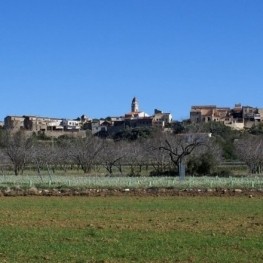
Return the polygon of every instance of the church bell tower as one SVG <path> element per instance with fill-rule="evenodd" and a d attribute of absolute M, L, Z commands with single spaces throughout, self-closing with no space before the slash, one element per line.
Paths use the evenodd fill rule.
<path fill-rule="evenodd" d="M 134 97 L 132 101 L 131 108 L 131 112 L 139 112 L 139 106 L 138 101 L 136 97 Z"/>

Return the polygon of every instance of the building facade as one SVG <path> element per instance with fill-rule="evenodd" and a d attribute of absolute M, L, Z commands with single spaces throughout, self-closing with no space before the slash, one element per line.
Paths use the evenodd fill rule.
<path fill-rule="evenodd" d="M 80 130 L 80 121 L 72 120 L 68 120 L 56 118 L 43 117 L 35 116 L 7 116 L 4 120 L 4 128 L 6 129 L 10 129 L 14 131 L 23 130 L 35 132 L 56 131 L 76 130 Z"/>
<path fill-rule="evenodd" d="M 243 106 L 240 104 L 236 104 L 234 108 L 222 107 L 218 107 L 214 105 L 200 106 L 192 106 L 190 113 L 190 119 L 191 123 L 205 123 L 213 121 L 217 122 L 221 122 L 230 127 L 234 129 L 238 129 L 240 130 L 246 128 L 250 128 L 255 125 L 263 121 L 263 109 L 259 109 L 254 107 L 247 106 Z"/>

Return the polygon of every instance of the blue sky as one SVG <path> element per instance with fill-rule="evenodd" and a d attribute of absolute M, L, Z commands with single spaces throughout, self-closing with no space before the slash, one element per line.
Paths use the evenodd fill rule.
<path fill-rule="evenodd" d="M 1 93 L 0 120 L 9 115 L 32 115 L 69 118 L 75 118 L 84 114 L 92 118 L 122 115 L 130 110 L 130 106 L 133 95 L 138 98 L 142 110 L 152 115 L 154 108 L 173 113 L 174 119 L 180 120 L 189 117 L 190 105 L 213 104 L 220 106 L 233 106 L 237 103 L 259 107 L 263 107 L 263 0 L 22 0 L 0 0 L 0 89 Z"/>

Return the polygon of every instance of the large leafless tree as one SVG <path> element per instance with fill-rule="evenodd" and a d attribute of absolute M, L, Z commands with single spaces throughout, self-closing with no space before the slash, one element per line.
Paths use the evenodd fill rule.
<path fill-rule="evenodd" d="M 179 173 L 179 166 L 186 163 L 186 158 L 189 156 L 199 147 L 206 145 L 206 144 L 208 140 L 208 136 L 205 134 L 184 134 L 178 135 L 166 133 L 162 135 L 161 145 L 157 148 L 161 151 L 165 152 L 168 156 L 175 172 Z"/>

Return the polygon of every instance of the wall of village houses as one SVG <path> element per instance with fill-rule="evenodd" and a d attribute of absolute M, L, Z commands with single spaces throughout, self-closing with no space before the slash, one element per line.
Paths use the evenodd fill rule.
<path fill-rule="evenodd" d="M 255 125 L 263 121 L 263 109 L 260 109 L 248 106 L 241 107 L 239 104 L 239 108 L 235 107 L 234 109 L 226 108 L 218 108 L 215 106 L 192 106 L 190 114 L 190 121 L 193 123 L 214 121 L 218 122 L 222 122 L 226 125 L 234 129 L 239 129 L 250 128 Z"/>
<path fill-rule="evenodd" d="M 76 131 L 89 129 L 94 134 L 103 130 L 110 132 L 116 130 L 123 129 L 128 127 L 132 128 L 141 127 L 156 127 L 163 129 L 170 126 L 166 124 L 172 123 L 172 115 L 169 113 L 163 113 L 162 111 L 155 109 L 154 114 L 150 116 L 144 112 L 138 110 L 135 112 L 131 112 L 120 117 L 111 117 L 98 122 L 94 122 L 83 115 L 83 120 L 71 120 L 55 118 L 32 116 L 7 116 L 4 121 L 4 128 L 16 130 L 24 130 L 36 132 L 44 132 L 48 133 L 57 132 L 58 137 L 60 131 L 62 135 L 66 131 Z M 214 121 L 223 123 L 226 125 L 235 129 L 251 128 L 254 125 L 263 122 L 263 109 L 247 106 L 241 106 L 241 104 L 236 104 L 233 109 L 226 107 L 217 107 L 214 105 L 191 106 L 190 119 L 191 123 L 208 122 Z M 136 109 L 139 108 L 138 102 L 135 97 L 132 102 L 136 101 Z M 134 106 L 132 103 L 132 108 L 134 111 Z"/>
<path fill-rule="evenodd" d="M 80 128 L 80 121 L 72 120 L 65 120 L 54 118 L 41 117 L 31 116 L 7 116 L 4 121 L 4 128 L 8 129 L 17 130 L 27 130 L 36 132 L 43 131 L 54 131 L 61 130 L 59 131 L 68 130 L 79 130 Z"/>

